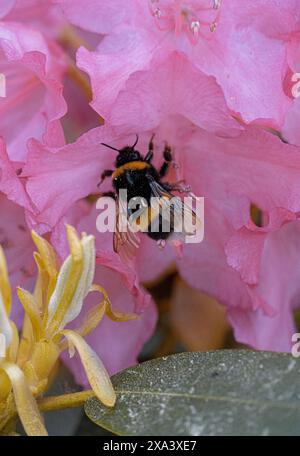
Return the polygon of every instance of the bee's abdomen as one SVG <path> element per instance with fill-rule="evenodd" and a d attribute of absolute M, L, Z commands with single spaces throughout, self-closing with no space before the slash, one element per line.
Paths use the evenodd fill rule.
<path fill-rule="evenodd" d="M 171 234 L 171 232 L 165 232 L 161 231 L 157 232 L 152 232 L 149 227 L 147 234 L 151 239 L 156 240 L 165 240 L 169 238 Z"/>

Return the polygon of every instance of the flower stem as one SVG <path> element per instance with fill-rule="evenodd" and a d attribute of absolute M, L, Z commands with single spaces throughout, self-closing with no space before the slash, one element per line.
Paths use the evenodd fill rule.
<path fill-rule="evenodd" d="M 45 397 L 38 400 L 38 407 L 41 412 L 45 412 L 57 410 L 61 410 L 67 408 L 73 408 L 82 406 L 88 398 L 95 396 L 94 392 L 91 390 L 81 391 L 81 392 L 65 394 L 65 395 Z"/>
<path fill-rule="evenodd" d="M 84 391 L 57 396 L 53 396 L 41 398 L 37 400 L 39 410 L 42 412 L 46 412 L 65 409 L 66 408 L 74 408 L 83 406 L 87 399 L 91 397 L 95 396 L 94 392 L 91 390 Z M 7 418 L 2 424 L 0 422 L 0 435 L 8 435 L 13 433 L 15 429 L 15 425 L 17 416 L 17 410 L 14 403 L 13 407 L 8 411 Z"/>
<path fill-rule="evenodd" d="M 60 38 L 60 42 L 62 46 L 66 51 L 69 57 L 69 65 L 68 72 L 69 76 L 85 94 L 89 101 L 92 99 L 92 91 L 88 79 L 85 74 L 81 71 L 79 69 L 74 62 L 71 56 L 80 46 L 84 46 L 88 49 L 89 47 L 85 40 L 81 38 L 72 26 L 64 27 Z M 67 51 L 71 50 L 71 52 Z"/>
<path fill-rule="evenodd" d="M 69 76 L 73 81 L 82 91 L 90 102 L 91 98 L 92 100 L 92 90 L 90 85 L 87 79 L 83 74 L 70 59 L 68 70 L 68 74 Z"/>
<path fill-rule="evenodd" d="M 88 50 L 90 47 L 87 41 L 82 37 L 78 34 L 74 27 L 70 25 L 66 25 L 62 30 L 61 36 L 60 38 L 60 42 L 64 45 L 75 51 L 81 46 L 85 46 Z"/>

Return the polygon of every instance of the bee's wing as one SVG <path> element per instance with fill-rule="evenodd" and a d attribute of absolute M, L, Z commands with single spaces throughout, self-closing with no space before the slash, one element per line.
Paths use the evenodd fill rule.
<path fill-rule="evenodd" d="M 179 238 L 179 239 L 183 236 L 189 236 L 194 235 L 195 231 L 195 226 L 199 226 L 201 223 L 196 214 L 191 206 L 185 203 L 179 197 L 174 195 L 167 190 L 155 180 L 151 178 L 149 182 L 153 196 L 159 198 L 159 205 L 162 209 L 160 213 L 163 219 L 164 218 L 165 210 L 170 212 L 170 219 L 173 225 L 174 233 L 172 234 L 172 238 Z M 184 224 L 183 221 L 183 217 L 185 217 Z"/>
<path fill-rule="evenodd" d="M 115 252 L 119 254 L 121 258 L 125 261 L 131 261 L 136 255 L 138 249 L 140 245 L 140 239 L 137 233 L 132 230 L 129 222 L 127 217 L 126 208 L 121 199 L 117 199 L 116 208 L 116 227 L 113 238 L 113 247 Z M 120 223 L 121 218 L 120 217 L 121 215 L 123 216 L 122 221 L 126 230 L 126 231 L 121 230 Z M 119 207 L 121 208 L 122 214 L 119 211 Z"/>

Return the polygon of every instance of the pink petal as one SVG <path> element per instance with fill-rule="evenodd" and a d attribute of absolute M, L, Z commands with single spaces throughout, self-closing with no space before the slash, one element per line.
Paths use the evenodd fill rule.
<path fill-rule="evenodd" d="M 235 328 L 236 337 L 242 342 L 246 343 L 254 347 L 268 350 L 283 351 L 290 351 L 292 344 L 291 337 L 295 330 L 295 326 L 293 320 L 293 309 L 298 305 L 300 296 L 299 284 L 300 280 L 299 256 L 298 254 L 300 221 L 285 224 L 281 229 L 269 235 L 265 245 L 261 263 L 260 276 L 260 282 L 255 292 L 262 298 L 271 302 L 276 314 L 271 318 L 267 316 L 259 310 L 253 313 L 243 312 L 237 309 L 231 309 L 229 312 L 229 318 Z"/>
<path fill-rule="evenodd" d="M 143 283 L 148 283 L 153 281 L 162 276 L 167 271 L 172 269 L 175 265 L 175 253 L 173 249 L 168 243 L 163 250 L 160 250 L 153 240 L 151 240 L 146 234 L 142 238 L 141 245 L 136 260 L 136 269 L 139 273 L 140 281 Z"/>
<path fill-rule="evenodd" d="M 286 63 L 286 53 L 284 43 L 270 39 L 251 27 L 245 28 L 234 28 L 228 29 L 224 23 L 224 28 L 220 26 L 212 43 L 200 43 L 196 54 L 194 49 L 190 49 L 190 58 L 194 60 L 194 65 L 207 74 L 215 76 L 218 83 L 223 89 L 226 101 L 230 109 L 239 114 L 247 124 L 256 120 L 267 119 L 270 126 L 277 127 L 282 125 L 285 110 L 289 104 L 289 99 L 284 93 L 282 85 L 282 73 Z"/>
<path fill-rule="evenodd" d="M 2 137 L 0 137 L 0 191 L 6 195 L 9 199 L 29 210 L 33 210 L 33 208 L 27 194 L 26 193 L 23 184 L 19 178 L 16 174 L 13 163 L 9 159 L 6 149 L 4 141 Z"/>
<path fill-rule="evenodd" d="M 15 0 L 2 0 L 0 6 L 0 18 L 4 17 L 7 13 L 11 10 L 15 3 Z"/>
<path fill-rule="evenodd" d="M 298 302 L 298 277 L 294 277 L 299 269 L 295 263 L 298 257 L 294 242 L 297 235 L 294 231 L 299 209 L 299 187 L 298 183 L 299 155 L 298 149 L 284 143 L 274 136 L 256 128 L 248 128 L 237 138 L 221 139 L 207 133 L 194 131 L 192 136 L 184 136 L 185 146 L 179 160 L 185 178 L 192 186 L 194 193 L 206 196 L 205 207 L 205 237 L 201 245 L 185 246 L 182 260 L 177 262 L 182 277 L 191 285 L 214 296 L 227 307 L 230 320 L 234 326 L 237 339 L 259 349 L 288 350 L 290 346 L 290 336 L 293 329 L 292 320 L 292 310 Z M 254 202 L 261 208 L 267 211 L 269 220 L 266 226 L 259 228 L 250 222 L 250 202 Z M 276 339 L 271 335 L 278 330 L 279 321 L 283 321 L 284 329 Z M 286 253 L 281 256 L 282 251 L 286 248 Z M 264 324 L 268 329 L 263 333 Z"/>
<path fill-rule="evenodd" d="M 298 0 L 257 0 L 254 2 L 235 0 L 225 0 L 223 4 L 224 6 L 222 12 L 227 18 L 227 22 L 234 22 L 239 27 L 254 27 L 263 33 L 273 38 L 285 39 L 291 33 L 299 30 L 300 18 L 300 10 Z"/>
<path fill-rule="evenodd" d="M 108 36 L 104 42 L 102 40 L 99 46 L 99 51 L 90 52 L 83 47 L 79 48 L 77 55 L 77 64 L 79 68 L 88 73 L 90 78 L 93 91 L 93 100 L 91 105 L 104 119 L 108 114 L 111 106 L 118 94 L 123 88 L 130 74 L 147 68 L 153 56 L 153 46 L 147 35 L 138 33 L 135 29 L 132 30 L 125 27 L 121 27 L 116 36 Z M 104 46 L 104 53 L 100 52 Z M 109 51 L 105 51 L 106 47 Z"/>
<path fill-rule="evenodd" d="M 227 257 L 228 264 L 233 268 L 240 272 L 242 280 L 251 285 L 258 284 L 261 260 L 261 257 L 268 234 L 270 232 L 280 229 L 283 224 L 296 219 L 296 215 L 288 211 L 281 209 L 271 210 L 269 214 L 269 220 L 267 225 L 261 228 L 257 227 L 251 222 L 244 226 L 235 233 L 226 244 L 225 250 Z"/>
<path fill-rule="evenodd" d="M 241 278 L 250 285 L 258 283 L 258 274 L 261 258 L 261 253 L 264 246 L 266 235 L 265 233 L 258 230 L 255 232 L 243 227 L 229 240 L 226 246 L 228 264 L 233 268 L 237 270 L 241 273 Z M 242 257 L 242 266 L 240 263 Z M 239 260 L 237 262 L 236 256 Z"/>
<path fill-rule="evenodd" d="M 120 24 L 124 21 L 126 14 L 130 14 L 133 8 L 133 2 L 128 1 L 124 10 L 124 2 L 120 0 L 111 0 L 108 2 L 99 2 L 95 0 L 87 0 L 83 2 L 80 0 L 54 0 L 61 8 L 68 21 L 75 25 L 91 32 L 104 34 L 110 32 L 116 26 Z"/>
<path fill-rule="evenodd" d="M 245 211 L 248 202 L 248 212 L 251 202 L 255 203 L 261 210 L 270 210 L 275 207 L 280 207 L 296 213 L 300 210 L 300 199 L 299 174 L 300 161 L 299 148 L 283 143 L 278 137 L 259 128 L 249 127 L 236 138 L 220 138 L 205 132 L 191 130 L 190 138 L 187 134 L 181 139 L 185 144 L 184 152 L 179 155 L 179 163 L 184 171 L 184 177 L 191 186 L 195 194 L 207 196 L 211 201 L 223 203 L 233 220 L 236 227 L 241 227 L 245 221 Z M 244 207 L 243 212 L 234 208 L 235 201 L 240 204 L 244 201 Z"/>
<path fill-rule="evenodd" d="M 226 105 L 222 91 L 213 78 L 207 76 L 193 66 L 184 55 L 175 52 L 161 64 L 157 66 L 152 63 L 151 70 L 135 72 L 128 80 L 125 86 L 112 105 L 106 119 L 110 124 L 120 128 L 120 131 L 137 131 L 155 129 L 166 117 L 174 115 L 181 115 L 206 130 L 225 135 L 237 135 L 241 127 L 232 117 Z"/>
<path fill-rule="evenodd" d="M 59 220 L 71 206 L 76 201 L 94 192 L 97 192 L 97 184 L 100 180 L 101 172 L 112 164 L 112 152 L 100 145 L 100 141 L 110 141 L 111 136 L 105 135 L 105 129 L 103 129 L 103 136 L 93 132 L 93 131 L 83 136 L 76 142 L 57 150 L 51 149 L 46 147 L 34 140 L 29 143 L 29 152 L 28 161 L 26 165 L 23 169 L 22 175 L 28 177 L 26 188 L 32 200 L 39 210 L 40 214 L 37 218 L 37 222 L 41 223 L 45 223 L 50 227 L 54 227 Z"/>
<path fill-rule="evenodd" d="M 295 99 L 287 111 L 283 128 L 282 132 L 283 136 L 289 143 L 294 144 L 300 146 L 300 130 L 299 126 L 300 118 L 300 97 Z"/>
<path fill-rule="evenodd" d="M 65 21 L 59 9 L 55 4 L 54 0 L 13 0 L 14 7 L 10 10 L 5 18 L 6 21 L 13 21 L 27 24 L 33 28 L 38 30 L 44 33 L 48 36 L 55 37 L 61 32 L 61 28 L 65 25 Z"/>
<path fill-rule="evenodd" d="M 26 143 L 29 138 L 34 137 L 42 139 L 49 125 L 63 116 L 66 111 L 66 106 L 62 94 L 62 86 L 61 82 L 65 64 L 62 59 L 62 54 L 54 44 L 47 43 L 41 34 L 16 23 L 5 23 L 0 26 L 0 53 L 1 71 L 6 77 L 7 96 L 0 99 L 0 110 L 1 116 L 0 125 L 1 133 L 8 144 L 10 156 L 18 160 L 24 159 L 26 155 Z M 13 130 L 10 125 L 14 125 Z"/>
<path fill-rule="evenodd" d="M 203 37 L 196 43 L 192 44 L 183 33 L 177 33 L 173 30 L 160 30 L 146 5 L 130 0 L 126 4 L 115 1 L 110 5 L 118 7 L 117 22 L 122 18 L 122 23 L 115 24 L 114 17 L 105 20 L 105 31 L 108 35 L 101 41 L 95 54 L 80 48 L 78 55 L 78 66 L 89 74 L 92 82 L 94 97 L 92 106 L 104 117 L 109 117 L 109 108 L 118 94 L 125 89 L 126 81 L 138 71 L 154 70 L 158 63 L 167 60 L 170 54 L 175 51 L 184 53 L 192 65 L 207 76 L 214 76 L 224 92 L 226 102 L 230 110 L 236 113 L 247 123 L 257 121 L 278 129 L 284 121 L 284 114 L 290 103 L 283 89 L 284 74 L 287 69 L 286 41 L 292 37 L 285 35 L 288 29 L 292 35 L 299 29 L 299 9 L 296 0 L 290 0 L 286 3 L 282 0 L 278 2 L 265 0 L 254 2 L 240 1 L 223 0 L 216 30 L 209 38 Z M 188 6 L 192 12 L 195 5 L 189 1 Z M 100 31 L 94 26 L 93 31 Z M 83 23 L 79 18 L 78 23 Z"/>

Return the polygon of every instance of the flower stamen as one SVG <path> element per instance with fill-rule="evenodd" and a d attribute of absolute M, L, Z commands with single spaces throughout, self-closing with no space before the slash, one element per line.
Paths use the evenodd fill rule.
<path fill-rule="evenodd" d="M 209 35 L 216 30 L 218 16 L 221 4 L 221 0 L 149 0 L 149 9 L 156 22 L 157 27 L 161 30 L 174 31 L 176 36 L 185 33 L 192 44 L 197 44 L 200 37 L 207 39 L 209 39 Z"/>
<path fill-rule="evenodd" d="M 190 26 L 193 34 L 194 34 L 195 37 L 199 32 L 200 28 L 200 22 L 198 21 L 192 21 Z"/>

